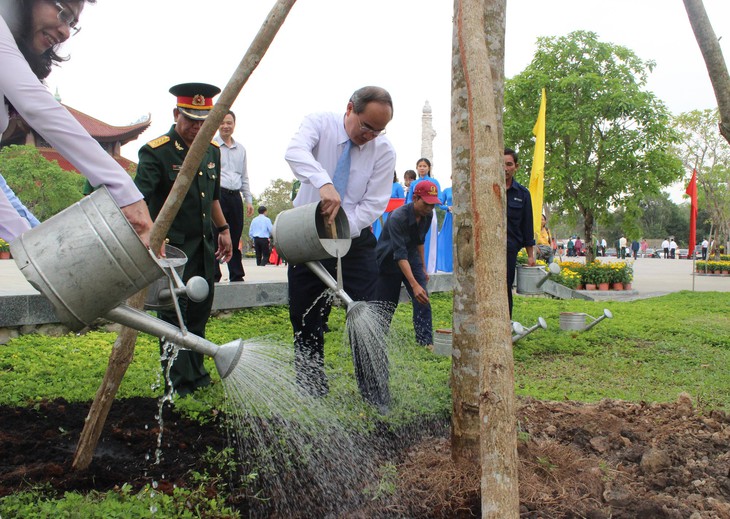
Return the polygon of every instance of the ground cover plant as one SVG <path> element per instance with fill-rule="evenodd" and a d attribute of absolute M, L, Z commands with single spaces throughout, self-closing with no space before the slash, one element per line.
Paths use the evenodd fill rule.
<path fill-rule="evenodd" d="M 725 310 L 730 294 L 686 292 L 628 303 L 571 301 L 516 297 L 514 317 L 528 327 L 542 315 L 550 326 L 521 340 L 514 346 L 516 387 L 520 400 L 519 423 L 523 517 L 691 517 L 730 517 L 727 443 L 730 438 L 730 380 L 723 374 L 730 355 L 730 321 Z M 87 409 L 105 369 L 114 334 L 105 331 L 56 338 L 24 335 L 0 347 L 0 517 L 228 517 L 266 516 L 270 497 L 256 488 L 257 472 L 243 469 L 225 429 L 222 384 L 218 383 L 163 410 L 162 461 L 154 463 L 159 426 L 155 416 L 161 388 L 157 341 L 142 335 L 107 424 L 94 464 L 86 474 L 73 474 L 68 467 Z M 336 308 L 331 317 L 325 359 L 332 386 L 330 396 L 345 421 L 380 439 L 382 448 L 379 472 L 352 509 L 341 517 L 466 517 L 479 514 L 479 477 L 475 468 L 451 464 L 447 439 L 450 411 L 449 358 L 437 356 L 414 344 L 410 305 L 401 305 L 394 320 L 396 343 L 391 345 L 391 385 L 395 402 L 389 415 L 380 416 L 358 398 L 349 350 L 344 341 L 344 311 Z M 286 307 L 241 310 L 215 318 L 208 328 L 208 339 L 221 344 L 237 337 L 265 336 L 288 345 L 291 335 Z M 561 331 L 558 325 L 560 312 L 582 312 L 598 317 L 606 307 L 615 315 L 587 332 Z M 450 327 L 450 295 L 434 295 L 434 328 Z M 324 517 L 323 510 L 298 510 L 293 516 Z"/>

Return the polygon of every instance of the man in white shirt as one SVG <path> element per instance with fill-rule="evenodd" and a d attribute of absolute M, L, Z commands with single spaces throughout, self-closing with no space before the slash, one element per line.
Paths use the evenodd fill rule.
<path fill-rule="evenodd" d="M 242 196 L 246 203 L 246 216 L 251 217 L 254 213 L 247 169 L 247 156 L 245 148 L 231 137 L 237 121 L 234 112 L 230 110 L 224 118 L 219 128 L 219 134 L 213 139 L 220 145 L 221 157 L 221 173 L 220 204 L 230 229 L 233 252 L 232 256 L 228 263 L 229 277 L 230 282 L 243 281 L 245 273 L 242 263 L 242 255 L 239 247 L 244 221 Z M 221 277 L 220 266 L 217 265 L 216 281 L 220 281 Z"/>
<path fill-rule="evenodd" d="M 676 251 L 678 246 L 673 236 L 671 239 L 670 237 L 669 250 L 669 254 L 671 259 L 675 259 L 676 257 Z"/>
<path fill-rule="evenodd" d="M 661 246 L 663 250 L 663 258 L 668 260 L 669 256 L 669 251 L 670 243 L 668 239 L 664 239 L 661 245 Z"/>
<path fill-rule="evenodd" d="M 708 240 L 704 239 L 701 244 L 701 248 L 702 258 L 703 261 L 707 260 L 707 255 L 709 244 Z"/>
<path fill-rule="evenodd" d="M 389 92 L 379 87 L 368 86 L 355 91 L 347 104 L 345 113 L 316 113 L 305 117 L 297 133 L 290 142 L 285 157 L 301 186 L 293 203 L 295 207 L 320 202 L 323 215 L 331 223 L 341 207 L 348 217 L 352 243 L 349 251 L 342 259 L 342 275 L 345 292 L 355 301 L 371 301 L 375 299 L 375 285 L 378 275 L 375 253 L 376 240 L 369 227 L 384 211 L 390 198 L 396 157 L 394 148 L 383 134 L 393 115 L 393 105 Z M 324 368 L 324 344 L 323 317 L 327 303 L 320 297 L 327 287 L 306 266 L 289 264 L 288 276 L 290 315 L 294 333 L 297 382 L 312 395 L 325 395 L 329 390 Z M 388 408 L 390 397 L 372 377 L 373 371 L 368 356 L 361 354 L 357 345 L 353 344 L 355 369 L 361 394 L 382 411 Z M 334 185 L 335 171 L 341 155 L 349 148 L 350 157 L 349 179 L 340 194 Z M 331 275 L 336 276 L 336 259 L 321 261 Z M 387 377 L 387 373 L 374 375 Z"/>

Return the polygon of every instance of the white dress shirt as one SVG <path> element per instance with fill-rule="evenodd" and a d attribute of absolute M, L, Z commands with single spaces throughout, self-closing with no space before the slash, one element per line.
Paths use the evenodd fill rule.
<path fill-rule="evenodd" d="M 296 207 L 320 201 L 319 188 L 328 183 L 332 183 L 338 158 L 349 138 L 344 126 L 344 114 L 328 113 L 317 113 L 306 116 L 297 133 L 290 142 L 285 157 L 295 175 L 301 182 L 301 186 L 292 204 Z M 351 167 L 346 191 L 341 203 L 349 222 L 351 237 L 357 237 L 363 229 L 368 228 L 384 211 L 390 198 L 396 155 L 393 146 L 385 136 L 379 136 L 361 146 L 353 145 L 351 151 Z"/>
<path fill-rule="evenodd" d="M 239 143 L 232 138 L 232 145 L 228 146 L 218 134 L 214 139 L 220 145 L 221 157 L 221 188 L 240 191 L 248 204 L 252 204 L 252 196 L 247 169 L 247 154 L 245 148 Z"/>
<path fill-rule="evenodd" d="M 5 97 L 29 125 L 58 151 L 95 186 L 105 185 L 118 205 L 123 207 L 143 198 L 129 174 L 108 154 L 101 147 L 66 109 L 56 101 L 48 89 L 43 85 L 32 71 L 19 49 L 4 19 L 0 16 L 0 98 Z M 10 241 L 29 228 L 26 221 L 13 209 L 6 196 L 0 196 L 0 237 Z M 6 130 L 9 124 L 8 106 L 4 104 L 0 110 L 0 134 Z"/>

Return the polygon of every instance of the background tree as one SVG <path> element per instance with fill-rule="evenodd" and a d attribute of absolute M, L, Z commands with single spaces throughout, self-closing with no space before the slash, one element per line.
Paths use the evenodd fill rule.
<path fill-rule="evenodd" d="M 47 161 L 34 146 L 6 146 L 0 150 L 0 170 L 11 188 L 38 219 L 42 221 L 47 219 L 79 200 L 83 197 L 82 190 L 85 178 L 77 173 L 63 170 L 56 161 Z"/>
<path fill-rule="evenodd" d="M 681 159 L 686 171 L 698 170 L 697 178 L 699 190 L 698 205 L 708 213 L 711 226 L 715 231 L 716 243 L 726 242 L 730 236 L 730 190 L 728 184 L 730 177 L 730 144 L 717 130 L 720 119 L 719 109 L 696 110 L 680 114 L 674 121 L 676 129 L 681 135 L 681 140 L 676 147 L 676 153 Z M 698 213 L 698 233 L 701 221 Z M 698 234 L 698 240 L 702 234 Z"/>
<path fill-rule="evenodd" d="M 637 57 L 634 52 L 624 47 L 599 41 L 596 33 L 577 31 L 563 37 L 538 38 L 538 49 L 532 61 L 524 71 L 505 83 L 505 142 L 519 148 L 523 171 L 529 171 L 533 145 L 531 132 L 536 119 L 541 87 L 547 88 L 547 108 L 545 187 L 545 200 L 568 214 L 579 213 L 584 221 L 584 242 L 592 244 L 592 233 L 596 218 L 620 206 L 634 205 L 645 196 L 659 193 L 660 189 L 682 177 L 681 165 L 669 148 L 678 138 L 671 126 L 668 109 L 652 93 L 645 90 L 646 82 L 654 64 Z M 594 256 L 592 245 L 589 249 L 589 259 Z"/>

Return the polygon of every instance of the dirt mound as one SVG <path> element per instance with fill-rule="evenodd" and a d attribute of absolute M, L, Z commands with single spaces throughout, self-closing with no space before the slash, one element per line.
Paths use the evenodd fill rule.
<path fill-rule="evenodd" d="M 730 417 L 721 411 L 698 412 L 687 397 L 682 397 L 673 404 L 652 404 L 606 401 L 593 405 L 570 402 L 544 402 L 528 399 L 521 400 L 518 414 L 520 469 L 521 515 L 526 518 L 605 518 L 730 519 Z M 167 409 L 163 412 L 164 428 L 161 462 L 155 463 L 159 427 L 155 419 L 158 403 L 152 399 L 117 400 L 112 408 L 97 453 L 88 472 L 72 472 L 70 463 L 89 406 L 57 400 L 26 408 L 0 407 L 0 497 L 42 482 L 59 491 L 108 490 L 129 482 L 135 489 L 156 481 L 160 491 L 171 491 L 173 485 L 190 486 L 192 471 L 218 470 L 206 464 L 208 446 L 219 451 L 227 446 L 226 430 L 216 423 L 202 425 L 182 418 Z M 479 468 L 451 462 L 448 438 L 432 434 L 439 427 L 423 428 L 430 435 L 392 455 L 397 468 L 397 493 L 392 497 L 374 501 L 366 510 L 353 511 L 348 517 L 375 517 L 454 518 L 480 516 Z M 237 494 L 235 506 L 243 511 L 247 506 Z M 317 509 L 305 511 L 310 518 L 319 516 Z M 391 431 L 381 433 L 392 446 Z"/>

